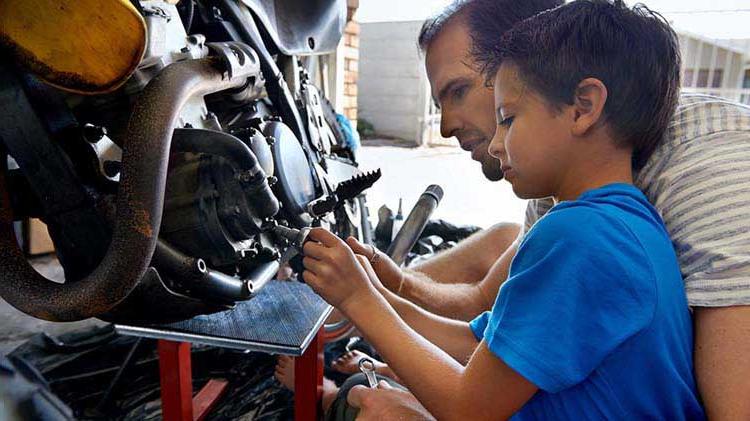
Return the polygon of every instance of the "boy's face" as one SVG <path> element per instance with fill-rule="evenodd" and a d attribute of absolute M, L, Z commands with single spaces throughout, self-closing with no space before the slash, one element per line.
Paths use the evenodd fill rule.
<path fill-rule="evenodd" d="M 461 148 L 471 153 L 472 159 L 482 164 L 482 172 L 489 180 L 496 181 L 502 179 L 499 162 L 488 154 L 488 145 L 495 132 L 495 124 L 493 112 L 493 96 L 491 88 L 485 86 L 483 78 L 473 65 L 468 53 L 471 46 L 469 30 L 462 19 L 454 19 L 445 26 L 440 33 L 431 43 L 426 53 L 426 69 L 432 92 L 432 97 L 441 109 L 441 136 L 448 138 L 454 136 L 458 139 Z"/>
<path fill-rule="evenodd" d="M 516 66 L 512 64 L 502 64 L 494 80 L 494 94 L 497 128 L 489 147 L 489 153 L 500 160 L 505 177 L 511 184 L 515 194 L 524 199 L 548 197 L 556 194 L 561 181 L 564 177 L 565 164 L 570 161 L 572 141 L 570 126 L 570 120 L 567 116 L 569 110 L 554 111 L 546 101 L 525 85 L 518 75 Z"/>

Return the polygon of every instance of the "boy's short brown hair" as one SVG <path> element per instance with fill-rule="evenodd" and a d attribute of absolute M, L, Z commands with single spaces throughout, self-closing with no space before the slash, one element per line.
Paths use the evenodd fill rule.
<path fill-rule="evenodd" d="M 492 8 L 492 0 L 474 0 L 475 4 L 470 13 L 469 22 L 473 35 L 473 53 L 487 80 L 492 79 L 503 61 L 509 61 L 518 67 L 521 80 L 555 106 L 573 103 L 575 90 L 581 80 L 591 77 L 601 80 L 607 88 L 609 93 L 604 109 L 604 119 L 619 142 L 634 147 L 634 165 L 638 168 L 644 164 L 663 137 L 674 112 L 679 97 L 680 53 L 676 34 L 662 16 L 641 5 L 630 9 L 620 0 L 578 0 L 544 12 L 519 23 L 502 35 L 488 22 L 485 9 Z"/>

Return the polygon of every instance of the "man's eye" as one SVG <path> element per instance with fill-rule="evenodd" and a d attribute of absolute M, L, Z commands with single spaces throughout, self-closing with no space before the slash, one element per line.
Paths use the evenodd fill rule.
<path fill-rule="evenodd" d="M 514 118 L 513 116 L 509 117 L 508 117 L 499 122 L 499 125 L 502 126 L 506 127 L 510 127 L 513 122 Z"/>
<path fill-rule="evenodd" d="M 462 86 L 457 88 L 453 91 L 453 95 L 452 95 L 455 100 L 459 100 L 463 98 L 467 90 L 467 86 Z"/>

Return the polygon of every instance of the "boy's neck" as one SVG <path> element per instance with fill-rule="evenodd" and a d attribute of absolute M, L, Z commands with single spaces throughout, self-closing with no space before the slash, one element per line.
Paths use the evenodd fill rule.
<path fill-rule="evenodd" d="M 606 142 L 596 141 L 592 144 L 604 145 L 603 147 L 582 151 L 583 153 L 577 154 L 577 159 L 569 165 L 567 173 L 562 178 L 554 198 L 556 202 L 576 199 L 584 192 L 614 183 L 633 184 L 632 163 L 632 150 L 628 148 L 615 147 L 613 142 Z"/>

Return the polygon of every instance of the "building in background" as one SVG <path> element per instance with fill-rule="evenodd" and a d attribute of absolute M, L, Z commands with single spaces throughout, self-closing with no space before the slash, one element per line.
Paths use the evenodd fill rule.
<path fill-rule="evenodd" d="M 703 93 L 722 97 L 746 104 L 750 104 L 750 39 L 736 40 L 713 40 L 680 30 L 679 37 L 682 60 L 682 91 Z"/>
<path fill-rule="evenodd" d="M 417 47 L 416 40 L 422 24 L 421 21 L 377 22 L 360 24 L 360 52 L 358 94 L 358 116 L 373 125 L 376 133 L 381 136 L 403 139 L 415 145 L 436 145 L 455 144 L 455 141 L 443 138 L 439 133 L 440 113 L 432 101 L 423 61 Z M 691 33 L 678 30 L 682 59 L 682 91 L 711 94 L 750 105 L 750 39 L 732 40 L 713 40 Z"/>
<path fill-rule="evenodd" d="M 360 25 L 356 19 L 356 12 L 359 6 L 359 0 L 347 0 L 347 23 L 345 27 L 344 34 L 335 52 L 327 55 L 308 57 L 307 69 L 314 71 L 314 81 L 331 103 L 337 113 L 342 114 L 348 118 L 355 128 L 357 123 L 358 105 L 357 100 L 359 73 L 359 51 Z"/>
<path fill-rule="evenodd" d="M 362 23 L 360 35 L 360 52 L 358 93 L 358 113 L 360 118 L 372 124 L 379 135 L 407 140 L 419 145 L 430 143 L 424 134 L 428 116 L 435 114 L 435 110 L 431 108 L 429 86 L 423 64 L 423 59 L 419 53 L 416 40 L 423 21 Z"/>

